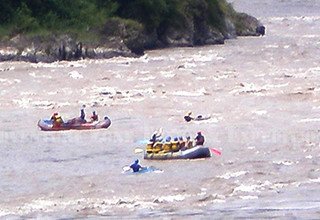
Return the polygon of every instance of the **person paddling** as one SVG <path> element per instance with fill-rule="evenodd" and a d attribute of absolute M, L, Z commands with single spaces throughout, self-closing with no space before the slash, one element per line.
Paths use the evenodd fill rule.
<path fill-rule="evenodd" d="M 195 138 L 196 143 L 195 144 L 199 146 L 200 145 L 201 147 L 204 143 L 205 139 L 203 135 L 202 136 L 201 131 L 199 131 L 198 133 L 197 131 L 197 136 Z"/>
<path fill-rule="evenodd" d="M 53 123 L 53 127 L 55 128 L 59 127 L 64 123 L 61 116 L 57 113 L 54 113 L 51 118 L 51 120 Z"/>
<path fill-rule="evenodd" d="M 92 113 L 92 114 L 91 118 L 90 116 L 91 122 L 98 121 L 98 116 L 94 110 Z"/>
<path fill-rule="evenodd" d="M 79 119 L 80 123 L 86 123 L 85 114 L 85 112 L 83 108 L 80 110 L 80 115 Z"/>

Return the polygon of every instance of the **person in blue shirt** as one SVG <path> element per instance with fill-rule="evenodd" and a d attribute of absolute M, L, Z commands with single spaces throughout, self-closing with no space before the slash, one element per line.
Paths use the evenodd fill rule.
<path fill-rule="evenodd" d="M 130 165 L 130 168 L 134 171 L 132 172 L 137 172 L 143 167 L 139 164 L 139 160 L 137 158 L 137 161 L 136 159 L 134 163 Z"/>

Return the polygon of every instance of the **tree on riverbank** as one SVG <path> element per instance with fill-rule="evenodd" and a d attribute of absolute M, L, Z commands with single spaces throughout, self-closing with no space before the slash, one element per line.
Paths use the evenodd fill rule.
<path fill-rule="evenodd" d="M 1 0 L 0 5 L 0 42 L 10 42 L 15 37 L 15 43 L 25 41 L 26 45 L 32 42 L 37 44 L 46 42 L 60 41 L 59 36 L 69 36 L 69 38 L 63 37 L 63 44 L 71 41 L 81 42 L 92 47 L 100 46 L 126 48 L 137 54 L 141 54 L 146 49 L 173 46 L 188 46 L 223 43 L 224 39 L 235 37 L 239 35 L 254 35 L 258 21 L 250 18 L 248 23 L 248 16 L 235 12 L 232 5 L 223 0 L 14 0 Z M 48 54 L 52 49 L 43 45 L 41 50 Z M 15 36 L 20 36 L 19 40 Z"/>

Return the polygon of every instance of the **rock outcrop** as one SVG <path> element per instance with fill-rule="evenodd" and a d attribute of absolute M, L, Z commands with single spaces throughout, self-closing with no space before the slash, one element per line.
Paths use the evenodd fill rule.
<path fill-rule="evenodd" d="M 112 58 L 110 57 L 121 56 L 129 57 L 142 55 L 145 49 L 153 49 L 166 47 L 189 46 L 193 46 L 213 44 L 223 44 L 226 39 L 235 38 L 238 36 L 257 36 L 265 34 L 265 27 L 255 18 L 244 13 L 237 13 L 235 17 L 224 17 L 223 30 L 216 28 L 209 24 L 205 16 L 190 16 L 184 19 L 183 24 L 179 26 L 169 25 L 163 27 L 161 31 L 157 30 L 146 32 L 142 25 L 135 21 L 118 18 L 109 19 L 101 30 L 95 32 L 100 38 L 98 42 L 83 42 L 78 40 L 77 37 L 70 35 L 55 35 L 48 37 L 30 37 L 18 35 L 9 40 L 0 42 L 0 61 L 7 61 L 11 60 L 16 61 L 41 62 L 51 62 L 63 60 L 76 60 L 88 58 L 93 59 Z"/>

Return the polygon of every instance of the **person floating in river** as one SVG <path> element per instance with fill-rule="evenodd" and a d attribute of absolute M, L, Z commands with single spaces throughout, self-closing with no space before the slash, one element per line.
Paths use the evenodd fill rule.
<path fill-rule="evenodd" d="M 134 163 L 131 164 L 130 167 L 133 171 L 134 172 L 138 172 L 141 168 L 142 170 L 142 166 L 139 164 L 139 160 L 137 158 L 134 162 Z"/>
<path fill-rule="evenodd" d="M 204 143 L 205 139 L 203 135 L 202 136 L 201 131 L 199 131 L 198 133 L 197 131 L 197 136 L 195 138 L 195 143 L 196 141 L 195 145 L 198 146 L 200 145 L 201 147 Z"/>
<path fill-rule="evenodd" d="M 186 122 L 190 122 L 190 121 L 195 119 L 192 117 L 191 116 L 192 112 L 190 111 L 189 110 L 185 116 L 184 115 L 184 119 Z"/>

